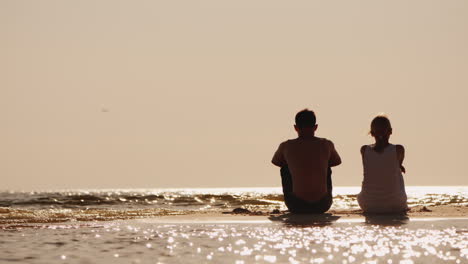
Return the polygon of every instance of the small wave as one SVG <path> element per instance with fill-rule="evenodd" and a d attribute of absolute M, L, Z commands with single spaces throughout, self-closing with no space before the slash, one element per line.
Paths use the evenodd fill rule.
<path fill-rule="evenodd" d="M 11 224 L 49 223 L 55 223 L 73 221 L 105 221 L 131 219 L 153 217 L 157 216 L 178 215 L 195 213 L 192 211 L 178 211 L 162 209 L 145 209 L 127 210 L 105 209 L 88 209 L 84 210 L 72 209 L 22 209 L 0 208 L 0 225 Z"/>
<path fill-rule="evenodd" d="M 9 195 L 5 193 L 0 194 L 0 207 L 4 207 L 47 208 L 51 207 L 62 208 L 74 208 L 96 206 L 152 206 L 157 205 L 160 207 L 198 207 L 202 205 L 208 205 L 223 208 L 234 206 L 251 205 L 272 205 L 277 203 L 283 201 L 282 195 L 278 194 L 261 194 L 257 193 L 227 194 L 208 194 L 198 193 L 198 194 L 178 192 L 166 192 L 158 194 L 132 193 L 112 192 L 80 193 L 58 192 L 56 193 L 37 193 L 18 195 Z"/>

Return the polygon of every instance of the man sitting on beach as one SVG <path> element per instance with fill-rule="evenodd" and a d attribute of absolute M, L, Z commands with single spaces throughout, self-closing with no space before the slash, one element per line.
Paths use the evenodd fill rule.
<path fill-rule="evenodd" d="M 281 174 L 285 204 L 291 213 L 324 213 L 332 206 L 332 196 L 331 167 L 341 164 L 341 159 L 334 146 L 333 142 L 324 138 L 319 138 L 314 135 L 317 128 L 315 112 L 306 109 L 296 113 L 294 128 L 298 134 L 298 138 L 286 141 L 280 144 L 278 149 L 274 155 L 272 161 L 274 165 L 281 167 Z"/>

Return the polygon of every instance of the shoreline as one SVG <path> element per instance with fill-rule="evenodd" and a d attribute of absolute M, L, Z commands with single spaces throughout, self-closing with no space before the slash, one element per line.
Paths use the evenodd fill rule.
<path fill-rule="evenodd" d="M 171 215 L 158 216 L 150 219 L 173 220 L 179 219 L 185 221 L 184 219 L 196 221 L 200 219 L 205 220 L 214 219 L 212 220 L 233 219 L 246 222 L 258 219 L 268 219 L 269 217 L 278 218 L 290 216 L 294 216 L 300 218 L 323 217 L 339 217 L 343 221 L 353 219 L 363 219 L 371 217 L 378 218 L 394 219 L 400 217 L 404 217 L 410 220 L 413 219 L 419 221 L 422 219 L 426 220 L 435 219 L 464 219 L 468 220 L 468 206 L 413 206 L 405 215 L 393 214 L 378 214 L 364 215 L 360 209 L 340 210 L 330 210 L 323 214 L 291 214 L 287 211 L 278 211 L 274 213 L 255 211 L 252 212 L 245 209 L 239 210 L 237 208 L 230 212 L 201 212 L 193 214 Z"/>
<path fill-rule="evenodd" d="M 122 221 L 138 221 L 142 220 L 157 223 L 174 223 L 178 222 L 185 223 L 204 223 L 209 222 L 213 223 L 230 222 L 248 223 L 249 222 L 260 222 L 264 223 L 278 221 L 286 221 L 309 223 L 327 223 L 336 221 L 341 222 L 378 222 L 388 223 L 401 221 L 405 222 L 412 221 L 422 221 L 421 219 L 428 221 L 440 219 L 464 219 L 468 220 L 468 205 L 440 205 L 438 206 L 414 206 L 405 214 L 384 214 L 364 215 L 360 209 L 334 209 L 322 214 L 290 214 L 287 210 L 259 211 L 253 211 L 243 208 L 236 208 L 230 211 L 163 211 L 141 210 L 114 210 L 107 212 L 105 218 L 100 211 L 97 215 L 92 212 L 66 212 L 61 211 L 57 212 L 49 212 L 41 210 L 25 213 L 21 211 L 9 210 L 8 209 L 0 211 L 0 229 L 7 229 L 17 227 L 30 227 L 77 224 L 84 223 L 92 223 Z"/>
<path fill-rule="evenodd" d="M 336 224 L 364 224 L 386 226 L 402 226 L 411 223 L 424 222 L 433 223 L 437 222 L 442 223 L 452 221 L 462 221 L 468 223 L 468 215 L 461 216 L 423 215 L 387 215 L 383 214 L 379 215 L 366 216 L 357 214 L 348 215 L 332 214 L 328 213 L 315 215 L 311 214 L 293 214 L 263 215 L 231 214 L 225 214 L 213 212 L 181 215 L 170 215 L 149 217 L 107 220 L 79 221 L 49 222 L 9 223 L 0 224 L 0 231 L 18 230 L 27 229 L 65 229 L 98 228 L 108 227 L 122 224 L 127 225 L 154 224 L 163 226 L 168 225 L 206 225 L 247 224 L 255 224 L 272 225 L 281 224 L 291 227 L 317 227 L 330 226 Z M 461 232 L 468 232 L 466 228 Z"/>

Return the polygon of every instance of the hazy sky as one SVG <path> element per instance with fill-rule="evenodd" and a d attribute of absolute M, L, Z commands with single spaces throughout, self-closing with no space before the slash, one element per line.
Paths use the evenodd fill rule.
<path fill-rule="evenodd" d="M 0 165 L 1 189 L 100 188 L 219 187 L 280 186 L 279 170 L 269 162 L 280 141 L 295 137 L 293 119 L 296 112 L 306 107 L 316 111 L 319 125 L 318 135 L 333 140 L 343 160 L 343 165 L 334 170 L 334 185 L 361 185 L 362 169 L 359 147 L 372 141 L 367 132 L 371 118 L 382 111 L 389 115 L 394 127 L 393 142 L 406 146 L 406 185 L 468 185 L 466 161 L 468 148 L 468 0 L 376 1 L 276 1 L 272 0 L 224 1 L 219 0 L 123 1 L 112 0 L 40 1 L 0 0 Z"/>

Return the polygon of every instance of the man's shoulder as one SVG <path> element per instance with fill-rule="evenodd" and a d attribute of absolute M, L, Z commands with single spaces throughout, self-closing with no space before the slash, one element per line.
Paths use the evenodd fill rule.
<path fill-rule="evenodd" d="M 299 138 L 295 138 L 293 139 L 289 139 L 280 143 L 280 147 L 281 145 L 283 146 L 290 145 L 295 143 L 299 143 L 298 144 L 305 142 Z M 317 141 L 328 146 L 333 146 L 334 143 L 329 139 L 325 138 L 317 137 L 316 136 L 314 141 L 317 142 Z"/>
<path fill-rule="evenodd" d="M 329 145 L 333 145 L 333 143 L 330 139 L 324 138 L 320 138 L 318 137 L 316 138 L 325 144 Z"/>
<path fill-rule="evenodd" d="M 320 138 L 320 139 L 322 142 L 322 146 L 323 146 L 329 151 L 335 151 L 335 146 L 332 140 L 325 138 Z"/>
<path fill-rule="evenodd" d="M 284 141 L 279 144 L 279 149 L 283 149 L 284 148 L 289 144 L 290 144 L 290 140 L 291 141 L 289 138 L 288 140 Z"/>
<path fill-rule="evenodd" d="M 286 140 L 280 143 L 280 145 L 287 145 L 292 143 L 296 141 L 298 139 L 290 139 Z"/>

